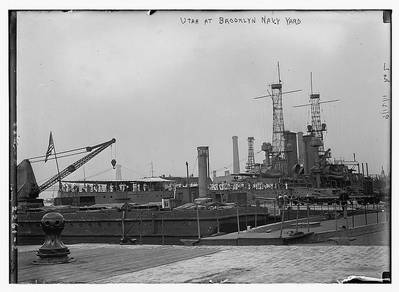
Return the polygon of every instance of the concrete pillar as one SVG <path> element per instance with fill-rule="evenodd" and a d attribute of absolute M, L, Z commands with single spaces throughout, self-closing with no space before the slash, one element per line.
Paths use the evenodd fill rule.
<path fill-rule="evenodd" d="M 238 138 L 237 136 L 233 136 L 232 138 L 233 142 L 233 173 L 238 174 L 236 173 L 240 173 L 239 157 L 238 142 Z"/>
<path fill-rule="evenodd" d="M 201 147 L 197 147 L 198 157 L 198 179 L 199 193 L 199 197 L 207 197 L 208 185 L 207 186 L 208 176 L 208 169 L 209 151 L 209 147 L 207 146 L 199 146 Z"/>

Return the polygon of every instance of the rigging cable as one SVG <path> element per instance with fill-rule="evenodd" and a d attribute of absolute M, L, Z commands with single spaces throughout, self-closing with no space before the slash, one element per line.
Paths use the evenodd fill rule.
<path fill-rule="evenodd" d="M 141 177 L 145 177 L 145 175 L 143 175 L 143 174 L 133 170 L 125 166 L 120 164 L 123 168 L 124 169 L 131 171 L 131 172 L 141 176 Z"/>
<path fill-rule="evenodd" d="M 39 185 L 46 181 L 50 179 L 53 175 L 52 175 L 48 177 L 39 181 L 37 181 L 38 186 Z"/>
<path fill-rule="evenodd" d="M 230 164 L 225 166 L 217 169 L 214 170 L 216 171 L 220 171 L 226 169 L 228 169 L 233 166 L 233 163 Z M 246 157 L 243 158 L 239 160 L 239 164 L 240 164 L 248 158 Z M 264 150 L 260 150 L 256 152 L 255 155 L 257 155 L 263 151 Z"/>
<path fill-rule="evenodd" d="M 62 158 L 68 157 L 76 155 L 78 155 L 82 154 L 87 153 L 87 151 L 84 151 L 80 152 L 66 155 L 58 156 L 57 159 Z M 38 160 L 30 161 L 30 163 L 35 163 L 45 161 L 45 159 L 40 159 Z M 53 160 L 56 158 L 54 157 L 50 158 L 46 159 L 48 160 Z M 63 153 L 65 153 L 64 151 Z"/>
<path fill-rule="evenodd" d="M 80 147 L 82 148 L 78 148 L 70 150 L 58 152 L 57 154 L 61 154 L 68 153 L 80 150 L 86 150 L 87 147 Z M 28 158 L 28 160 L 33 160 L 38 158 L 42 158 L 46 157 L 46 155 L 42 155 L 40 156 L 39 156 Z M 49 156 L 54 156 L 54 154 L 50 154 Z M 48 160 L 53 159 L 55 158 L 48 158 Z"/>
<path fill-rule="evenodd" d="M 86 179 L 90 179 L 91 178 L 105 173 L 113 169 L 111 168 L 107 168 L 109 169 L 106 169 L 92 175 L 86 177 Z M 80 180 L 82 180 L 81 178 Z"/>
<path fill-rule="evenodd" d="M 192 165 L 191 169 L 191 173 L 194 177 L 194 169 L 196 164 L 197 164 L 198 157 L 197 155 L 195 161 Z"/>

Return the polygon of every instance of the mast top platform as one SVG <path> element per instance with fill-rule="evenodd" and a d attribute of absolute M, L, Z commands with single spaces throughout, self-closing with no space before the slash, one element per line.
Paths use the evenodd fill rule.
<path fill-rule="evenodd" d="M 282 84 L 281 83 L 277 83 L 275 84 L 271 84 L 271 88 L 274 89 L 281 89 L 282 88 Z"/>

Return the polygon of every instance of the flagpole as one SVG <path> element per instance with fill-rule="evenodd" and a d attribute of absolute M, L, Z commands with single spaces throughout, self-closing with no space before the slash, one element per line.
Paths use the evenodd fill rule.
<path fill-rule="evenodd" d="M 54 140 L 54 137 L 53 140 L 53 146 L 55 159 L 57 168 L 59 183 L 59 190 L 62 190 L 62 187 L 60 175 L 58 162 L 56 152 Z"/>

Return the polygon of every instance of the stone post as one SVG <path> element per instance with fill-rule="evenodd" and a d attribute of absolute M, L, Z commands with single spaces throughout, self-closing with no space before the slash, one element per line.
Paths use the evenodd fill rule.
<path fill-rule="evenodd" d="M 46 214 L 42 217 L 41 224 L 43 230 L 45 234 L 45 239 L 44 243 L 38 251 L 36 255 L 40 258 L 32 262 L 35 264 L 50 264 L 67 263 L 75 260 L 69 256 L 70 252 L 68 248 L 65 246 L 61 240 L 61 233 L 64 228 L 65 223 L 64 218 L 60 213 L 55 212 L 51 212 Z"/>

